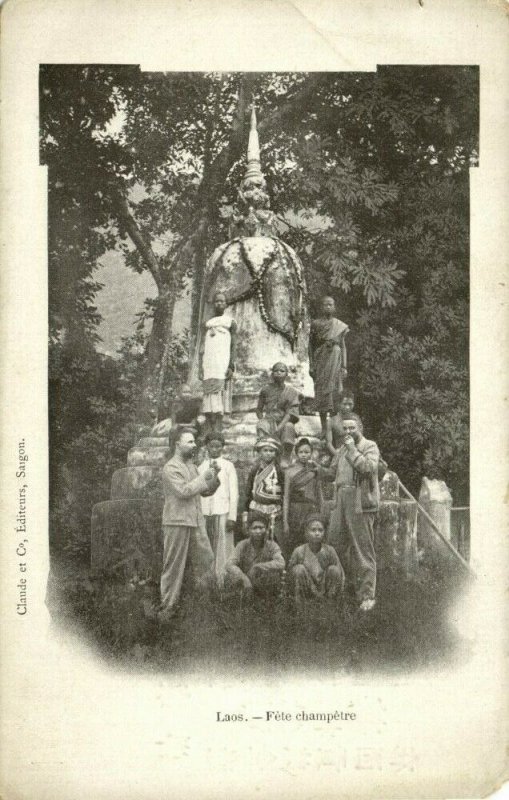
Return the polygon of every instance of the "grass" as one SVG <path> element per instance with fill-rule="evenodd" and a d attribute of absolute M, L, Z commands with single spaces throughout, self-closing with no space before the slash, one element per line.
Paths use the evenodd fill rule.
<path fill-rule="evenodd" d="M 463 580 L 452 572 L 440 574 L 422 571 L 418 580 L 406 581 L 398 573 L 384 572 L 379 577 L 377 605 L 371 613 L 362 614 L 348 595 L 338 604 L 321 603 L 310 605 L 304 614 L 297 612 L 290 596 L 268 602 L 260 600 L 243 607 L 234 602 L 222 602 L 216 597 L 202 597 L 184 589 L 178 613 L 169 624 L 162 626 L 146 614 L 158 597 L 157 587 L 150 584 L 99 579 L 91 581 L 85 572 L 61 563 L 53 566 L 49 582 L 47 603 L 55 624 L 76 630 L 107 662 L 151 672 L 195 672 L 242 677 L 251 674 L 273 676 L 287 672 L 307 675 L 315 673 L 323 675 L 406 672 L 453 662 L 469 656 L 464 644 L 449 624 L 447 611 L 450 603 L 464 588 Z"/>

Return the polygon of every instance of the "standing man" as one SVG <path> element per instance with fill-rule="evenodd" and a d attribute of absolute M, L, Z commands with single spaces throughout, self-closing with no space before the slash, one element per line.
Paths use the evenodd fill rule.
<path fill-rule="evenodd" d="M 214 557 L 206 531 L 201 505 L 201 494 L 214 492 L 219 487 L 218 466 L 211 466 L 201 476 L 192 460 L 197 448 L 193 433 L 187 429 L 182 429 L 175 434 L 175 453 L 165 466 L 162 475 L 165 500 L 162 523 L 164 540 L 163 551 L 163 566 L 161 578 L 161 610 L 159 616 L 161 621 L 168 620 L 173 614 L 179 599 L 187 560 L 189 555 L 194 582 L 197 588 L 205 588 L 212 575 Z"/>
<path fill-rule="evenodd" d="M 347 374 L 346 369 L 347 355 L 345 337 L 348 331 L 348 326 L 334 316 L 335 312 L 335 303 L 333 298 L 327 296 L 322 299 L 321 309 L 322 317 L 311 321 L 309 341 L 309 372 L 314 381 L 315 397 L 315 405 L 320 415 L 323 438 L 327 433 L 327 418 L 338 410 L 340 396 L 343 386 L 343 379 Z"/>
<path fill-rule="evenodd" d="M 335 505 L 332 509 L 329 527 L 329 542 L 336 548 L 347 578 L 353 583 L 361 611 L 369 611 L 375 606 L 376 576 L 376 559 L 374 543 L 374 520 L 379 507 L 379 485 L 378 481 L 379 451 L 375 442 L 364 438 L 362 432 L 362 422 L 359 416 L 352 412 L 343 414 L 344 438 L 329 469 L 317 465 L 319 475 L 334 482 Z"/>
<path fill-rule="evenodd" d="M 273 365 L 271 372 L 271 382 L 261 389 L 256 412 L 258 418 L 257 429 L 257 438 L 277 438 L 281 443 L 280 463 L 283 468 L 289 465 L 291 455 L 296 438 L 295 424 L 299 421 L 300 399 L 298 391 L 285 383 L 288 375 L 288 368 L 284 363 L 278 362 Z"/>
<path fill-rule="evenodd" d="M 236 524 L 239 494 L 237 473 L 234 464 L 222 455 L 225 441 L 221 433 L 211 432 L 206 438 L 207 456 L 197 469 L 202 476 L 209 469 L 215 465 L 219 468 L 219 488 L 212 494 L 202 495 L 201 502 L 208 536 L 212 546 L 215 560 L 215 572 L 221 586 L 223 582 L 226 562 L 233 552 L 234 546 L 234 532 Z"/>

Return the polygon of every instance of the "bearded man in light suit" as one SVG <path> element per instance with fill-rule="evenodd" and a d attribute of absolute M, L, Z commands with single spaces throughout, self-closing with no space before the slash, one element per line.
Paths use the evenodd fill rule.
<path fill-rule="evenodd" d="M 201 475 L 192 460 L 197 450 L 194 434 L 187 428 L 178 431 L 175 437 L 175 453 L 163 468 L 162 477 L 165 500 L 162 523 L 163 531 L 163 566 L 161 578 L 161 610 L 158 615 L 161 622 L 169 620 L 174 613 L 179 599 L 186 565 L 189 557 L 193 580 L 196 588 L 206 588 L 213 580 L 214 555 L 207 535 L 201 502 L 201 494 L 212 494 L 219 486 L 218 467 L 213 465 Z"/>

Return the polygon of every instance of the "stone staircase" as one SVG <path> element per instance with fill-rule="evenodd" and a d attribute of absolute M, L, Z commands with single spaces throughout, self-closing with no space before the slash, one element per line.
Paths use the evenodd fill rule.
<path fill-rule="evenodd" d="M 158 580 L 162 561 L 161 519 L 164 500 L 161 475 L 163 467 L 169 457 L 168 436 L 169 424 L 159 423 L 130 450 L 127 456 L 127 466 L 114 472 L 112 476 L 110 499 L 95 505 L 92 512 L 91 529 L 91 576 L 105 575 L 127 580 L 137 578 Z M 409 579 L 416 574 L 425 554 L 442 558 L 440 542 L 418 542 L 417 517 L 418 511 L 416 502 L 400 498 L 396 473 L 388 472 L 381 483 L 381 505 L 378 517 L 377 546 L 379 568 L 397 569 L 405 579 Z M 240 411 L 225 419 L 223 432 L 226 440 L 225 455 L 235 463 L 238 473 L 241 498 L 239 508 L 243 508 L 245 479 L 254 457 L 253 449 L 256 439 L 256 414 Z M 319 437 L 320 423 L 317 416 L 302 416 L 299 422 L 298 434 L 310 437 L 317 459 L 322 454 Z"/>

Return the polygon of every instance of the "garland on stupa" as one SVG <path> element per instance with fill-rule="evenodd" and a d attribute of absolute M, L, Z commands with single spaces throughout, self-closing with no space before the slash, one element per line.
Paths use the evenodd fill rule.
<path fill-rule="evenodd" d="M 242 301 L 256 297 L 261 317 L 269 329 L 285 338 L 293 349 L 297 337 L 298 321 L 294 324 L 292 333 L 283 329 L 269 317 L 266 306 L 266 299 L 264 287 L 264 279 L 268 270 L 273 264 L 278 254 L 279 246 L 279 240 L 274 237 L 263 237 L 272 241 L 273 245 L 270 252 L 264 257 L 259 268 L 254 265 L 242 237 L 237 237 L 229 242 L 230 246 L 235 243 L 239 243 L 239 248 L 242 259 L 253 281 L 252 285 L 245 291 L 228 299 L 228 305 L 232 305 Z M 224 266 L 223 259 L 229 247 L 222 252 L 217 262 L 217 267 Z M 298 287 L 302 290 L 302 278 L 298 274 Z"/>
<path fill-rule="evenodd" d="M 272 212 L 268 212 L 269 199 L 266 189 L 266 183 L 261 170 L 259 141 L 257 129 L 255 108 L 253 103 L 251 110 L 251 117 L 247 156 L 247 167 L 239 192 L 245 211 L 239 218 L 233 216 L 237 224 L 242 220 L 246 229 L 255 228 L 246 236 L 237 236 L 224 245 L 211 270 L 216 273 L 220 268 L 226 269 L 225 256 L 233 245 L 238 245 L 241 259 L 252 281 L 248 288 L 235 295 L 227 297 L 228 306 L 256 297 L 261 318 L 269 330 L 282 336 L 290 345 L 293 351 L 296 342 L 301 321 L 301 302 L 304 291 L 304 283 L 300 261 L 292 249 L 276 237 L 261 231 L 265 222 L 269 224 L 274 216 Z M 266 277 L 268 271 L 276 260 L 291 282 L 291 292 L 297 289 L 298 299 L 297 316 L 293 313 L 295 304 L 292 303 L 291 330 L 287 330 L 279 326 L 269 315 L 267 308 L 268 303 Z M 272 247 L 257 267 L 252 260 L 245 240 L 253 239 L 271 241 Z"/>

